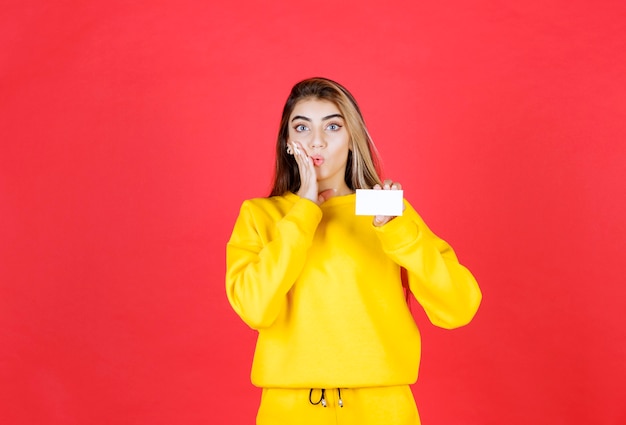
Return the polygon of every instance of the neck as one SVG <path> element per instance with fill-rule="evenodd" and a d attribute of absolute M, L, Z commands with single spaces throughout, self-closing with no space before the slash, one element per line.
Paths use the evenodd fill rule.
<path fill-rule="evenodd" d="M 322 184 L 322 182 L 318 182 L 318 192 L 321 193 L 332 188 L 335 192 L 335 196 L 342 196 L 354 193 L 354 191 L 349 188 L 343 181 L 342 184 L 334 185 L 326 184 Z"/>

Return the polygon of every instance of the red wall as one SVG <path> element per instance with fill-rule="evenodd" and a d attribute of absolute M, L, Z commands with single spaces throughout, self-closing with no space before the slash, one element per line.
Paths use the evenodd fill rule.
<path fill-rule="evenodd" d="M 273 146 L 281 108 L 292 84 L 305 77 L 323 75 L 344 83 L 357 96 L 384 160 L 386 175 L 402 182 L 407 196 L 435 231 L 448 240 L 477 277 L 484 293 L 483 305 L 471 326 L 448 332 L 429 325 L 417 304 L 412 307 L 423 331 L 424 347 L 421 375 L 414 389 L 424 424 L 626 424 L 626 332 L 624 267 L 626 199 L 626 23 L 622 1 L 395 2 L 366 6 L 361 1 L 296 3 L 262 2 L 156 1 L 24 2 L 15 0 L 3 3 L 0 30 L 0 422 L 8 424 L 252 424 L 260 394 L 248 381 L 255 336 L 227 306 L 224 289 L 224 249 L 242 199 L 267 194 L 271 178 Z"/>

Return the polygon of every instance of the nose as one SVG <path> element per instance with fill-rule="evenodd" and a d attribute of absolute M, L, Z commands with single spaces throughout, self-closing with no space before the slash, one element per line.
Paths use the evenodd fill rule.
<path fill-rule="evenodd" d="M 324 147 L 326 143 L 324 135 L 325 136 L 323 131 L 316 131 L 312 136 L 309 142 L 309 147 L 312 149 L 320 148 Z"/>

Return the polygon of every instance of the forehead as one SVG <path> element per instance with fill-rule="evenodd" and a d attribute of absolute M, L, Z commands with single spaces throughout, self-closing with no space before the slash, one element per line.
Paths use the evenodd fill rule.
<path fill-rule="evenodd" d="M 321 119 L 330 115 L 341 114 L 341 112 L 335 103 L 327 100 L 312 98 L 306 98 L 308 99 L 303 99 L 297 102 L 291 114 L 290 119 L 296 116 L 301 116 L 313 119 Z"/>

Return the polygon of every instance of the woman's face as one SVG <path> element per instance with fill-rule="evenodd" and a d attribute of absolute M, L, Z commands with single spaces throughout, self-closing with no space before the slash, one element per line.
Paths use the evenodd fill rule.
<path fill-rule="evenodd" d="M 289 140 L 299 142 L 305 149 L 308 156 L 312 158 L 315 168 L 320 192 L 327 189 L 336 189 L 341 192 L 347 188 L 344 177 L 350 145 L 350 140 L 344 118 L 336 105 L 331 101 L 309 98 L 300 101 L 296 104 L 289 118 Z"/>

